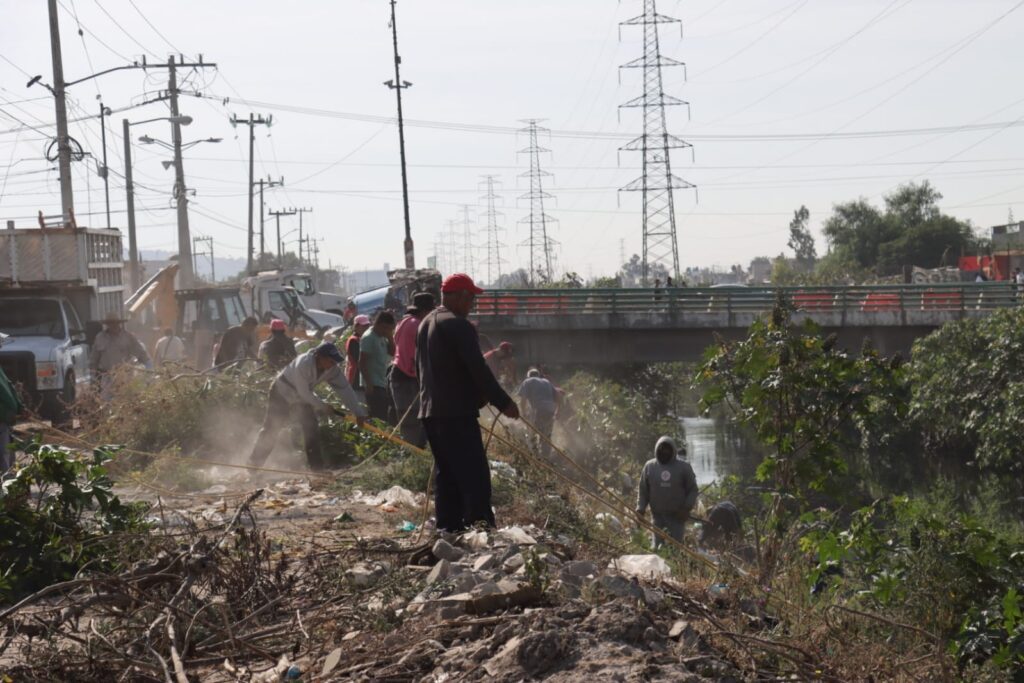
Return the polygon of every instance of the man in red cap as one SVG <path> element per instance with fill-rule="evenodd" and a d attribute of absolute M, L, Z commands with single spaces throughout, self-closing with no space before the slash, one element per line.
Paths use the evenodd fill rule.
<path fill-rule="evenodd" d="M 507 341 L 502 341 L 497 348 L 485 353 L 484 358 L 492 372 L 505 387 L 513 387 L 516 383 L 516 377 L 513 345 Z"/>
<path fill-rule="evenodd" d="M 284 321 L 276 318 L 270 322 L 271 337 L 260 344 L 258 356 L 260 360 L 267 364 L 273 371 L 279 371 L 289 364 L 298 355 L 293 340 L 287 336 L 287 326 Z"/>
<path fill-rule="evenodd" d="M 444 280 L 442 287 L 442 305 L 426 316 L 419 326 L 417 337 L 417 373 L 420 380 L 420 415 L 435 462 L 435 504 L 438 529 L 451 532 L 459 531 L 481 521 L 491 528 L 496 525 L 491 504 L 491 485 L 489 468 L 478 421 L 480 407 L 490 403 L 511 419 L 519 418 L 518 406 L 497 381 L 481 354 L 476 330 L 467 319 L 477 294 L 482 292 L 467 274 L 453 274 Z"/>

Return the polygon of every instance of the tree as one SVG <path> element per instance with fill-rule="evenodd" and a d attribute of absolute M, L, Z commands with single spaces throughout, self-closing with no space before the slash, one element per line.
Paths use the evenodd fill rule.
<path fill-rule="evenodd" d="M 798 265 L 807 270 L 813 268 L 817 257 L 814 239 L 808 227 L 810 214 L 808 209 L 803 205 L 794 213 L 794 217 L 790 224 L 790 237 L 788 245 L 794 252 Z"/>
<path fill-rule="evenodd" d="M 494 284 L 494 288 L 499 289 L 524 289 L 530 287 L 530 279 L 529 272 L 525 269 L 521 268 L 509 273 L 503 273 Z"/>
<path fill-rule="evenodd" d="M 932 268 L 955 262 L 961 254 L 978 249 L 980 242 L 974 235 L 970 224 L 941 213 L 937 203 L 943 196 L 926 181 L 919 184 L 911 183 L 901 186 L 885 197 L 885 211 L 881 212 L 863 199 L 835 205 L 832 216 L 824 223 L 824 233 L 834 251 L 834 261 L 872 270 L 881 275 L 896 274 L 905 266 Z"/>
<path fill-rule="evenodd" d="M 630 283 L 639 284 L 643 282 L 643 265 L 640 255 L 634 254 L 627 263 L 623 264 L 622 268 L 622 272 L 624 284 Z M 660 279 L 663 283 L 670 274 L 666 267 L 660 263 L 648 264 L 648 286 L 653 286 L 654 279 Z"/>

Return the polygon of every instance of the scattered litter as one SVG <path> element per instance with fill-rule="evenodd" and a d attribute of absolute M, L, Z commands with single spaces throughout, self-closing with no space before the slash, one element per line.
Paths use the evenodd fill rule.
<path fill-rule="evenodd" d="M 340 661 L 342 654 L 342 648 L 339 647 L 332 651 L 325 660 L 322 670 L 321 675 L 326 676 L 332 672 L 337 666 Z"/>
<path fill-rule="evenodd" d="M 352 500 L 355 502 L 360 502 L 369 506 L 388 506 L 393 507 L 403 505 L 409 507 L 416 507 L 420 502 L 420 497 L 407 489 L 396 485 L 379 493 L 374 496 L 368 496 L 358 490 L 353 493 Z"/>
<path fill-rule="evenodd" d="M 222 494 L 228 492 L 228 487 L 223 484 L 217 484 L 209 487 L 201 492 L 203 494 Z"/>
<path fill-rule="evenodd" d="M 602 527 L 616 532 L 620 532 L 624 530 L 622 522 L 614 514 L 602 512 L 595 515 L 595 519 Z"/>
<path fill-rule="evenodd" d="M 417 528 L 416 524 L 410 521 L 406 520 L 402 524 L 398 525 L 397 530 L 404 533 L 408 533 L 416 530 Z"/>
<path fill-rule="evenodd" d="M 335 517 L 333 521 L 337 523 L 351 523 L 356 521 L 353 515 L 347 511 L 345 511 Z"/>
<path fill-rule="evenodd" d="M 665 560 L 659 556 L 654 554 L 645 555 L 624 555 L 612 560 L 609 564 L 609 570 L 617 571 L 623 574 L 640 578 L 666 578 L 671 576 L 671 569 Z"/>

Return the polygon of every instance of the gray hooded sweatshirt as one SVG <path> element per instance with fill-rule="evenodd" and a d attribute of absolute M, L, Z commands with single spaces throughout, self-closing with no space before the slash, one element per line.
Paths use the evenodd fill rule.
<path fill-rule="evenodd" d="M 656 457 L 648 461 L 643 468 L 638 490 L 637 509 L 642 515 L 649 504 L 654 517 L 681 517 L 688 514 L 696 504 L 698 491 L 695 474 L 690 464 L 674 456 L 666 465 L 661 464 Z M 670 444 L 674 452 L 678 453 L 674 442 L 670 437 L 664 436 L 658 440 L 654 453 L 663 442 Z"/>

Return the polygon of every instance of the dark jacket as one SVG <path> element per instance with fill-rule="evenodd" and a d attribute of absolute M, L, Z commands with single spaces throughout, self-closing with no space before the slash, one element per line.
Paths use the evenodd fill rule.
<path fill-rule="evenodd" d="M 279 371 L 297 357 L 297 352 L 295 346 L 294 341 L 282 332 L 277 333 L 272 333 L 270 338 L 261 344 L 260 351 L 260 357 L 272 368 Z"/>
<path fill-rule="evenodd" d="M 228 328 L 223 334 L 215 361 L 215 365 L 221 365 L 229 362 L 246 358 L 255 358 L 257 349 L 252 347 L 255 340 L 255 334 L 238 325 Z"/>
<path fill-rule="evenodd" d="M 513 401 L 502 388 L 487 365 L 480 350 L 477 331 L 467 319 L 458 317 L 444 307 L 439 307 L 425 317 L 419 327 L 417 338 L 417 370 L 420 381 L 420 418 L 477 417 L 481 407 L 489 403 L 503 411 Z"/>

